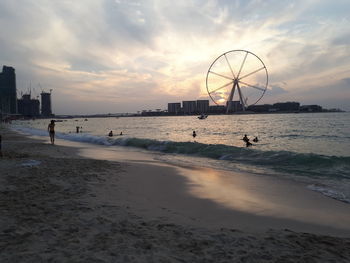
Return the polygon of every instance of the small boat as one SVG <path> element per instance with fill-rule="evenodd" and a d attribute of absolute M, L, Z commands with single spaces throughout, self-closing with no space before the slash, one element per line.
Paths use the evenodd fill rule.
<path fill-rule="evenodd" d="M 201 116 L 198 116 L 198 119 L 206 119 L 208 116 L 209 115 L 201 114 Z"/>

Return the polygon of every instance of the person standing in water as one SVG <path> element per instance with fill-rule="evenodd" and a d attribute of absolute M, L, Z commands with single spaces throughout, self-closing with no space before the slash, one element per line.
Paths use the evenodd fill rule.
<path fill-rule="evenodd" d="M 251 143 L 249 138 L 248 138 L 246 134 L 245 134 L 243 138 L 241 139 L 246 143 L 246 147 L 252 146 L 252 143 Z"/>
<path fill-rule="evenodd" d="M 243 141 L 247 143 L 248 141 L 249 143 L 249 139 L 246 134 L 245 134 L 243 138 L 242 139 Z"/>
<path fill-rule="evenodd" d="M 48 130 L 50 138 L 51 143 L 52 145 L 54 144 L 55 136 L 55 131 L 54 129 L 55 125 L 55 121 L 53 120 L 51 120 L 50 124 L 48 126 Z"/>

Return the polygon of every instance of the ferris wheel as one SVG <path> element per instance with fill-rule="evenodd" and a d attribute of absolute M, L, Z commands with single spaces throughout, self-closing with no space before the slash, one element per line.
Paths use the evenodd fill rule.
<path fill-rule="evenodd" d="M 268 72 L 266 67 L 262 60 L 256 55 L 251 52 L 244 50 L 232 50 L 222 54 L 213 61 L 208 70 L 206 78 L 206 85 L 208 94 L 214 103 L 218 105 L 226 105 L 226 113 L 228 113 L 239 109 L 245 111 L 247 107 L 256 104 L 263 96 L 267 88 L 268 82 Z"/>

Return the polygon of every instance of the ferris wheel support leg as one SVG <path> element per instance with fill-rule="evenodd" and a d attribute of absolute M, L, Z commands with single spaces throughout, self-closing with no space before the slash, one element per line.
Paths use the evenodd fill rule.
<path fill-rule="evenodd" d="M 228 114 L 231 107 L 232 103 L 231 104 L 234 95 L 235 89 L 237 84 L 236 81 L 235 81 L 231 90 L 229 97 L 227 101 L 226 110 L 226 114 Z"/>
<path fill-rule="evenodd" d="M 242 105 L 242 111 L 245 111 L 246 110 L 246 106 L 245 105 L 243 96 L 240 88 L 238 82 L 237 84 L 237 88 L 239 95 L 240 101 Z"/>

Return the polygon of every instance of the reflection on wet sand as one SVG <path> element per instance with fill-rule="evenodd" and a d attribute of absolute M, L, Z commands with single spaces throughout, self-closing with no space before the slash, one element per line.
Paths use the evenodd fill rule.
<path fill-rule="evenodd" d="M 189 180 L 190 192 L 197 197 L 202 198 L 209 199 L 229 208 L 237 209 L 243 211 L 253 212 L 259 214 L 275 208 L 276 204 L 271 203 L 259 194 L 255 189 L 257 187 L 251 179 L 247 178 L 241 178 L 241 175 L 233 176 L 231 174 L 227 174 L 223 171 L 219 171 L 210 169 L 193 169 L 190 173 L 180 169 L 182 174 Z"/>
<path fill-rule="evenodd" d="M 177 189 L 180 194 L 182 190 L 186 190 L 192 197 L 210 201 L 224 208 L 233 211 L 239 211 L 257 215 L 278 218 L 291 219 L 303 222 L 349 229 L 350 215 L 347 204 L 332 199 L 307 189 L 305 185 L 294 182 L 290 180 L 278 178 L 270 176 L 263 176 L 225 171 L 206 168 L 184 167 L 175 166 L 179 175 L 183 176 L 186 180 L 186 189 Z M 173 165 L 156 161 L 152 154 L 118 148 L 118 150 L 84 144 L 80 149 L 80 155 L 90 158 L 127 162 L 128 163 L 132 162 L 174 167 Z M 153 175 L 143 173 L 143 176 L 147 176 L 151 182 L 154 178 Z M 153 194 L 161 189 L 150 186 Z M 162 192 L 166 192 L 167 185 L 162 185 Z M 164 195 L 160 200 L 164 200 Z M 174 187 L 172 184 L 168 187 Z"/>
<path fill-rule="evenodd" d="M 347 227 L 350 217 L 350 213 L 347 213 L 347 204 L 328 198 L 318 193 L 306 189 L 304 185 L 295 183 L 278 178 L 231 172 L 209 169 L 184 169 L 180 168 L 180 174 L 186 177 L 188 181 L 188 191 L 193 195 L 202 199 L 209 199 L 226 208 L 263 216 L 270 216 L 280 218 L 292 218 L 304 222 L 324 224 L 335 226 Z"/>

